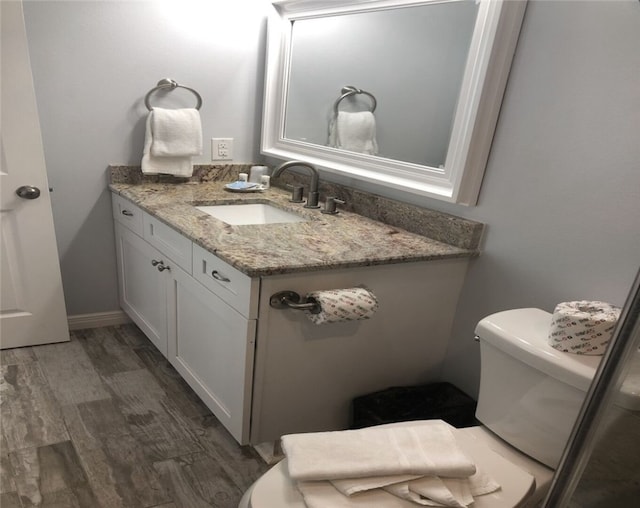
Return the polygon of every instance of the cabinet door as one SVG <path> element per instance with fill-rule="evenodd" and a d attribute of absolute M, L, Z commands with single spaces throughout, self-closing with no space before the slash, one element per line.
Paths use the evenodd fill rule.
<path fill-rule="evenodd" d="M 171 269 L 172 281 L 168 294 L 169 360 L 181 375 L 240 444 L 248 444 L 250 412 L 256 321 L 247 319 L 202 285 L 180 269 Z"/>
<path fill-rule="evenodd" d="M 166 306 L 167 272 L 161 273 L 153 263 L 163 260 L 162 254 L 141 238 L 117 222 L 115 224 L 120 304 L 122 308 L 162 353 L 167 357 L 167 333 Z"/>

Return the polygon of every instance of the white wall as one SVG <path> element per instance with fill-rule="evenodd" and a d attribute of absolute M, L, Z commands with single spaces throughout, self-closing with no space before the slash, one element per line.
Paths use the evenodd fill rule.
<path fill-rule="evenodd" d="M 201 111 L 206 153 L 195 162 L 210 162 L 209 139 L 213 137 L 234 137 L 235 162 L 257 161 L 263 76 L 266 2 L 262 0 L 158 1 L 27 1 L 23 3 L 49 180 L 53 189 L 52 202 L 67 308 L 70 315 L 118 310 L 113 231 L 106 168 L 109 163 L 140 164 L 146 111 L 143 97 L 161 78 L 168 77 L 198 90 L 204 101 Z M 195 105 L 195 99 L 185 90 L 176 90 L 164 99 L 160 94 L 151 104 L 160 106 L 181 105 L 188 107 Z"/>
<path fill-rule="evenodd" d="M 444 376 L 470 393 L 476 394 L 479 372 L 478 347 L 472 340 L 475 323 L 489 313 L 516 307 L 538 307 L 551 312 L 557 302 L 573 300 L 601 300 L 622 305 L 640 264 L 640 69 L 640 3 L 636 0 L 618 1 L 530 1 L 528 6 L 477 208 L 433 206 L 485 222 L 488 228 L 482 255 L 472 263 L 460 301 Z"/>
<path fill-rule="evenodd" d="M 575 299 L 599 299 L 622 305 L 640 261 L 640 87 L 637 80 L 640 73 L 640 4 L 637 0 L 565 2 L 530 0 L 478 205 L 470 208 L 422 199 L 418 204 L 483 221 L 489 224 L 482 255 L 472 263 L 458 309 L 444 376 L 471 394 L 476 392 L 480 358 L 472 339 L 475 323 L 486 314 L 510 308 L 535 306 L 551 311 L 557 302 Z M 222 34 L 214 27 L 197 30 L 197 40 L 178 30 L 176 19 L 163 19 L 156 2 L 25 2 L 25 13 L 50 182 L 55 188 L 52 198 L 68 308 L 71 314 L 117 310 L 114 248 L 105 173 L 108 162 L 138 163 L 143 138 L 144 94 L 161 77 L 170 76 L 200 90 L 205 100 L 203 111 L 205 137 L 233 136 L 243 163 L 257 155 L 263 66 L 262 21 L 258 7 L 216 17 L 244 35 Z M 246 2 L 209 2 L 225 8 Z M 392 190 L 374 189 L 393 198 Z"/>

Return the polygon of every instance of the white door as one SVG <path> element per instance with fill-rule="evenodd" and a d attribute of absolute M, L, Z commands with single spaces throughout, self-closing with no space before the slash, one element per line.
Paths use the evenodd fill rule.
<path fill-rule="evenodd" d="M 1 35 L 1 101 L 0 138 L 1 142 L 0 177 L 0 286 L 1 290 L 0 311 L 0 349 L 70 340 L 69 335 L 45 164 L 21 2 L 0 1 Z"/>

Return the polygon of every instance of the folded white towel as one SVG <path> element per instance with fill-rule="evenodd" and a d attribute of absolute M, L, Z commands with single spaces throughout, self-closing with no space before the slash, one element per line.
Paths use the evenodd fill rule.
<path fill-rule="evenodd" d="M 328 480 L 374 476 L 405 474 L 457 477 L 468 477 L 475 473 L 475 465 L 458 447 L 448 424 L 439 420 L 430 420 L 406 426 L 376 427 L 354 430 L 287 435 L 282 437 L 282 447 L 288 459 L 289 475 L 296 480 Z"/>
<path fill-rule="evenodd" d="M 348 496 L 361 492 L 383 487 L 399 483 L 406 483 L 410 480 L 421 478 L 421 475 L 387 475 L 385 476 L 380 476 L 360 478 L 338 479 L 330 480 L 333 486 L 341 493 Z"/>
<path fill-rule="evenodd" d="M 199 112 L 195 108 L 181 109 L 170 109 L 154 108 L 150 114 L 153 137 L 151 148 L 151 155 L 158 157 L 175 157 L 201 155 L 203 147 L 201 122 Z"/>
<path fill-rule="evenodd" d="M 481 470 L 477 470 L 475 474 L 468 478 L 468 482 L 471 495 L 475 497 L 491 493 L 501 489 L 501 486 L 492 478 Z"/>
<path fill-rule="evenodd" d="M 467 479 L 445 479 L 434 477 L 425 477 L 420 479 L 411 481 L 406 484 L 406 490 L 422 499 L 434 502 L 436 506 L 444 506 L 460 508 L 464 508 L 473 503 L 473 499 Z M 398 488 L 402 488 L 405 484 L 401 484 Z"/>
<path fill-rule="evenodd" d="M 416 504 L 379 489 L 375 489 L 357 494 L 353 496 L 345 496 L 335 489 L 329 481 L 317 481 L 315 482 L 300 482 L 296 485 L 303 497 L 307 508 L 416 508 Z"/>
<path fill-rule="evenodd" d="M 432 500 L 410 490 L 407 482 L 391 485 L 384 487 L 385 491 L 394 495 L 400 498 L 405 499 L 419 505 L 426 506 L 449 506 L 433 500 Z"/>
<path fill-rule="evenodd" d="M 333 118 L 330 123 L 329 130 L 329 146 L 346 150 L 372 155 L 377 155 L 378 151 L 378 146 L 376 138 L 376 123 L 374 114 L 368 111 L 358 112 L 352 112 L 340 111 Z"/>
<path fill-rule="evenodd" d="M 142 174 L 168 174 L 183 177 L 192 177 L 193 169 L 191 156 L 202 154 L 202 137 L 199 114 L 196 110 L 166 110 L 154 107 L 147 117 L 145 139 L 142 162 Z"/>

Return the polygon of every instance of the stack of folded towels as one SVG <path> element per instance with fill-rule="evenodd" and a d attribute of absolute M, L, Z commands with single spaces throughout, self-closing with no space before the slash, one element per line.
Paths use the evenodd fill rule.
<path fill-rule="evenodd" d="M 366 507 L 413 508 L 417 505 L 432 506 L 466 507 L 474 503 L 474 497 L 490 493 L 501 488 L 496 482 L 477 469 L 474 463 L 459 449 L 449 425 L 439 419 L 402 425 L 384 426 L 355 430 L 286 435 L 282 437 L 282 447 L 287 458 L 289 475 L 296 482 L 308 508 L 337 508 Z"/>

